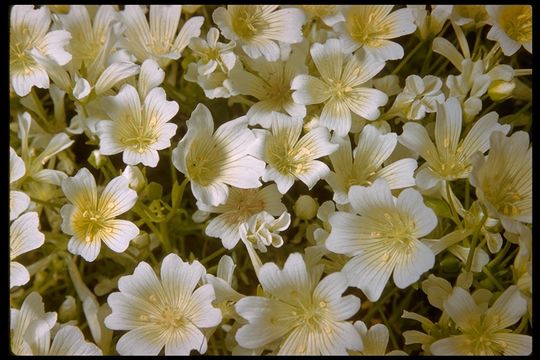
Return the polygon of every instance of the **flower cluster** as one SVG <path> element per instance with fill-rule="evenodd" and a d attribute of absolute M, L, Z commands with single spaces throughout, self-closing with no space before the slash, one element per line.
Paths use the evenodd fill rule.
<path fill-rule="evenodd" d="M 10 10 L 9 94 L 10 104 L 9 210 L 10 232 L 10 351 L 17 355 L 527 355 L 532 353 L 532 5 L 13 5 Z"/>

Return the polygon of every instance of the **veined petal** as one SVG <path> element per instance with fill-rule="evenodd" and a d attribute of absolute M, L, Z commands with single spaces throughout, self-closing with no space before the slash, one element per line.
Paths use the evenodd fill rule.
<path fill-rule="evenodd" d="M 157 325 L 147 325 L 145 326 L 139 327 L 129 331 L 119 339 L 116 345 L 116 349 L 120 355 L 158 355 L 165 343 L 165 339 L 160 329 Z"/>
<path fill-rule="evenodd" d="M 144 101 L 144 116 L 151 124 L 154 118 L 160 125 L 170 120 L 178 113 L 179 107 L 178 103 L 175 101 L 167 101 L 165 92 L 163 88 L 156 87 L 149 91 Z"/>
<path fill-rule="evenodd" d="M 376 120 L 380 114 L 378 107 L 385 105 L 388 100 L 388 96 L 380 90 L 360 87 L 359 88 L 355 88 L 348 93 L 344 100 L 350 110 L 356 114 L 370 120 Z"/>
<path fill-rule="evenodd" d="M 181 12 L 181 5 L 150 5 L 149 16 L 149 21 L 151 36 L 155 39 L 159 39 L 165 44 L 171 44 L 179 24 Z"/>
<path fill-rule="evenodd" d="M 415 185 L 414 172 L 417 167 L 417 160 L 410 158 L 405 158 L 392 163 L 377 171 L 377 177 L 380 177 L 386 180 L 388 184 L 390 189 L 397 189 L 414 186 Z"/>
<path fill-rule="evenodd" d="M 137 199 L 137 193 L 133 190 L 129 188 L 128 179 L 123 176 L 118 176 L 111 180 L 107 185 L 100 196 L 98 208 L 101 209 L 103 216 L 106 216 L 110 218 L 115 217 L 126 212 L 134 206 Z"/>
<path fill-rule="evenodd" d="M 27 284 L 30 279 L 30 275 L 28 271 L 25 266 L 15 261 L 10 261 L 10 288 L 17 286 L 21 286 Z"/>
<path fill-rule="evenodd" d="M 369 215 L 373 208 L 394 208 L 394 201 L 388 185 L 384 179 L 377 179 L 372 185 L 367 187 L 355 185 L 350 187 L 349 192 L 349 200 L 355 211 L 361 215 Z"/>
<path fill-rule="evenodd" d="M 19 191 L 12 190 L 9 195 L 10 199 L 10 210 L 9 208 L 10 221 L 16 219 L 22 213 L 27 209 L 30 203 L 30 197 L 23 192 Z"/>
<path fill-rule="evenodd" d="M 516 286 L 511 286 L 504 292 L 486 312 L 485 324 L 493 330 L 498 330 L 506 328 L 518 322 L 527 310 L 527 303 L 520 291 Z"/>
<path fill-rule="evenodd" d="M 329 100 L 324 106 L 319 120 L 321 125 L 326 127 L 330 130 L 334 130 L 337 136 L 341 136 L 342 137 L 348 134 L 351 128 L 351 114 L 350 110 L 348 106 L 348 102 L 344 102 L 336 100 Z"/>
<path fill-rule="evenodd" d="M 456 335 L 449 337 L 438 340 L 434 342 L 430 345 L 430 351 L 435 355 L 468 355 L 473 353 L 472 343 L 469 337 L 465 335 Z"/>
<path fill-rule="evenodd" d="M 67 64 L 71 60 L 72 56 L 70 53 L 64 50 L 64 46 L 66 46 L 71 38 L 71 34 L 65 30 L 55 30 L 49 32 L 43 39 L 39 47 L 43 52 L 46 55 L 52 59 L 61 66 Z"/>
<path fill-rule="evenodd" d="M 437 115 L 435 125 L 435 141 L 440 154 L 445 157 L 455 153 L 458 146 L 462 128 L 462 114 L 461 107 L 457 98 L 450 98 L 444 103 L 437 105 Z"/>
<path fill-rule="evenodd" d="M 463 160 L 467 160 L 477 151 L 484 153 L 488 150 L 490 146 L 489 139 L 492 132 L 497 131 L 507 134 L 510 129 L 510 125 L 506 124 L 501 126 L 498 122 L 498 114 L 495 112 L 490 112 L 481 118 L 476 122 L 463 141 L 462 148 L 463 146 L 463 151 L 462 156 Z"/>
<path fill-rule="evenodd" d="M 94 177 L 87 168 L 81 168 L 75 176 L 65 179 L 62 183 L 62 190 L 69 201 L 79 208 L 85 208 L 91 204 L 97 204 L 97 191 L 95 179 Z"/>
<path fill-rule="evenodd" d="M 321 78 L 335 80 L 340 79 L 342 74 L 343 62 L 344 55 L 339 40 L 335 39 L 330 39 L 324 44 L 316 43 L 311 47 L 310 52 L 313 60 L 321 76 Z"/>
<path fill-rule="evenodd" d="M 414 240 L 410 247 L 411 252 L 406 254 L 394 254 L 398 257 L 393 274 L 393 278 L 396 285 L 397 286 L 402 289 L 407 287 L 418 280 L 423 273 L 429 270 L 433 267 L 435 260 L 435 256 L 429 247 L 417 240 Z"/>
<path fill-rule="evenodd" d="M 107 231 L 102 233 L 102 239 L 105 244 L 112 250 L 118 253 L 124 252 L 128 248 L 130 241 L 134 238 L 139 234 L 139 230 L 137 226 L 131 222 L 126 220 L 115 219 L 113 220 L 108 220 L 106 223 L 106 227 Z"/>
<path fill-rule="evenodd" d="M 86 241 L 73 236 L 68 243 L 68 251 L 76 255 L 81 255 L 86 261 L 90 262 L 94 261 L 97 257 L 100 251 L 101 245 L 101 240 L 98 238 L 94 238 L 90 241 Z"/>
<path fill-rule="evenodd" d="M 10 258 L 13 259 L 20 255 L 40 247 L 44 243 L 45 237 L 38 229 L 39 223 L 38 212 L 27 212 L 16 219 L 10 226 Z"/>
<path fill-rule="evenodd" d="M 444 302 L 444 309 L 447 311 L 449 315 L 461 329 L 466 330 L 471 329 L 472 324 L 477 323 L 480 321 L 481 312 L 471 295 L 465 290 L 460 287 L 454 287 L 452 293 Z"/>
<path fill-rule="evenodd" d="M 379 299 L 392 273 L 394 266 L 395 265 L 389 262 L 386 263 L 380 260 L 382 254 L 369 252 L 371 253 L 363 253 L 356 256 L 349 260 L 342 270 L 347 276 L 350 286 L 354 286 L 362 290 L 370 301 L 375 301 Z"/>
<path fill-rule="evenodd" d="M 147 59 L 141 64 L 138 82 L 138 92 L 141 98 L 144 99 L 150 90 L 154 88 L 159 86 L 164 80 L 165 76 L 165 72 L 161 69 L 156 61 L 152 59 Z"/>
<path fill-rule="evenodd" d="M 211 305 L 215 298 L 214 287 L 210 284 L 205 284 L 194 291 L 192 295 L 189 303 L 191 306 L 186 309 L 186 314 L 198 328 L 208 328 L 219 325 L 222 319 L 221 311 L 217 308 L 215 308 Z"/>
<path fill-rule="evenodd" d="M 199 36 L 201 31 L 201 27 L 204 21 L 204 17 L 200 16 L 196 16 L 190 18 L 182 27 L 173 45 L 174 51 L 179 54 L 183 51 L 188 44 L 191 39 Z"/>
<path fill-rule="evenodd" d="M 438 159 L 438 153 L 426 130 L 422 125 L 416 123 L 408 122 L 403 126 L 403 132 L 398 138 L 399 142 L 406 147 L 422 156 L 428 163 L 433 164 L 437 163 Z"/>
<path fill-rule="evenodd" d="M 421 194 L 417 191 L 413 189 L 405 189 L 400 194 L 396 203 L 396 207 L 413 218 L 415 225 L 415 231 L 414 235 L 418 238 L 425 236 L 431 232 L 437 226 L 438 219 L 433 210 L 425 205 Z"/>
<path fill-rule="evenodd" d="M 140 69 L 139 65 L 129 62 L 115 62 L 107 67 L 101 74 L 97 80 L 95 86 L 95 91 L 98 96 L 104 93 L 121 81 L 131 76 L 138 74 Z M 117 95 L 119 96 L 122 91 Z"/>
<path fill-rule="evenodd" d="M 308 75 L 301 74 L 296 76 L 291 83 L 291 89 L 295 90 L 292 94 L 293 101 L 299 104 L 308 105 L 321 103 L 327 100 L 330 96 L 328 85 L 326 83 L 315 77 Z"/>
<path fill-rule="evenodd" d="M 517 334 L 513 333 L 497 333 L 492 335 L 493 341 L 498 344 L 505 344 L 503 354 L 504 355 L 510 356 L 515 355 L 530 355 L 532 352 L 532 337 L 528 335 Z"/>

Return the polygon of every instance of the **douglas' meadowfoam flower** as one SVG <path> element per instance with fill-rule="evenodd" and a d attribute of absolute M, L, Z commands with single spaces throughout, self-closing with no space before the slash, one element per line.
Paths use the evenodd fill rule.
<path fill-rule="evenodd" d="M 347 355 L 347 349 L 362 350 L 362 343 L 359 335 L 351 323 L 346 321 L 358 311 L 360 306 L 360 299 L 352 295 L 342 296 L 347 287 L 346 277 L 340 273 L 333 273 L 320 281 L 323 265 L 307 267 L 301 254 L 293 253 L 288 258 L 281 271 L 274 262 L 264 264 L 259 271 L 258 277 L 266 296 L 249 296 L 239 300 L 235 306 L 237 313 L 249 322 L 240 328 L 236 334 L 236 339 L 239 345 L 248 349 L 255 349 L 274 342 L 278 343 L 277 355 Z"/>
<path fill-rule="evenodd" d="M 471 170 L 471 156 L 478 151 L 484 154 L 489 148 L 489 138 L 492 133 L 499 132 L 504 135 L 510 130 L 510 125 L 500 125 L 497 121 L 499 115 L 495 112 L 490 112 L 478 120 L 467 134 L 464 139 L 460 140 L 462 129 L 462 111 L 459 102 L 456 98 L 451 98 L 438 106 L 437 115 L 435 123 L 435 146 L 430 138 L 425 127 L 417 123 L 406 123 L 403 128 L 403 133 L 398 137 L 401 144 L 414 151 L 427 161 L 421 166 L 416 179 L 417 185 L 424 189 L 432 188 L 442 181 L 450 181 L 468 177 Z"/>
<path fill-rule="evenodd" d="M 236 45 L 233 40 L 226 44 L 218 41 L 220 34 L 218 29 L 213 27 L 208 30 L 206 41 L 198 37 L 193 37 L 188 46 L 199 59 L 197 63 L 197 71 L 199 75 L 208 75 L 214 72 L 219 67 L 221 71 L 226 72 L 230 70 L 234 67 L 237 58 L 235 53 L 233 51 Z"/>
<path fill-rule="evenodd" d="M 325 103 L 318 123 L 334 131 L 339 136 L 344 136 L 351 130 L 351 111 L 360 116 L 369 120 L 376 120 L 380 113 L 377 107 L 385 105 L 388 99 L 387 95 L 379 90 L 367 87 L 364 83 L 373 78 L 384 67 L 384 62 L 362 51 L 358 51 L 353 55 L 349 53 L 345 53 L 339 40 L 331 39 L 324 44 L 317 43 L 312 46 L 310 52 L 320 76 L 316 77 L 309 75 L 297 75 L 292 82 L 292 89 L 296 90 L 291 96 L 296 103 L 307 105 Z"/>
<path fill-rule="evenodd" d="M 517 52 L 522 45 L 532 55 L 532 37 L 533 33 L 532 16 L 532 5 L 486 5 L 486 10 L 489 15 L 488 23 L 493 25 L 487 35 L 488 39 L 498 42 L 503 52 L 506 56 L 510 56 Z"/>
<path fill-rule="evenodd" d="M 376 301 L 380 296 L 392 273 L 395 284 L 402 289 L 417 281 L 422 274 L 433 267 L 435 258 L 431 249 L 419 239 L 432 231 L 437 224 L 437 218 L 434 212 L 424 204 L 421 193 L 411 188 L 403 190 L 397 199 L 393 197 L 385 180 L 379 178 L 370 187 L 354 186 L 349 189 L 349 199 L 354 211 L 361 216 L 345 212 L 337 212 L 329 218 L 332 229 L 325 246 L 332 252 L 353 256 L 342 270 L 347 276 L 351 285 L 360 288 L 371 301 Z"/>
<path fill-rule="evenodd" d="M 137 193 L 128 187 L 128 179 L 123 176 L 118 176 L 110 181 L 99 197 L 94 176 L 85 168 L 81 168 L 75 176 L 65 179 L 62 183 L 62 189 L 66 197 L 71 203 L 63 206 L 61 210 L 62 220 L 62 230 L 67 234 L 72 236 L 68 243 L 68 249 L 71 253 L 80 255 L 87 261 L 94 261 L 100 252 L 102 240 L 114 252 L 124 252 L 133 238 L 138 235 L 139 230 L 135 224 L 126 220 L 115 219 L 115 217 L 124 213 L 133 207 L 137 199 Z"/>
<path fill-rule="evenodd" d="M 122 152 L 124 164 L 135 165 L 139 163 L 151 167 L 156 167 L 159 160 L 158 150 L 170 147 L 170 139 L 176 133 L 177 125 L 167 122 L 175 116 L 179 109 L 178 104 L 174 101 L 167 101 L 165 91 L 161 88 L 154 88 L 149 91 L 142 106 L 138 92 L 133 86 L 126 84 L 117 95 L 109 97 L 104 100 L 106 105 L 105 111 L 111 120 L 103 120 L 98 122 L 96 126 L 98 135 L 100 139 L 100 152 L 105 155 L 112 155 Z"/>
<path fill-rule="evenodd" d="M 379 356 L 383 355 L 396 356 L 406 356 L 408 354 L 400 350 L 394 350 L 387 353 L 387 347 L 389 339 L 389 332 L 387 327 L 383 324 L 375 324 L 368 329 L 364 322 L 360 321 L 356 321 L 353 325 L 359 333 L 362 339 L 363 345 L 363 350 L 360 352 L 350 352 L 350 355 L 374 355 Z"/>
<path fill-rule="evenodd" d="M 305 16 L 302 10 L 290 8 L 276 10 L 280 5 L 228 5 L 227 8 L 221 7 L 217 8 L 213 13 L 212 18 L 227 39 L 236 41 L 246 53 L 250 57 L 254 59 L 263 56 L 269 61 L 277 61 L 280 55 L 280 48 L 276 42 L 277 40 L 289 44 L 301 42 L 303 38 L 302 33 L 302 26 L 305 20 Z"/>
<path fill-rule="evenodd" d="M 179 25 L 182 7 L 181 5 L 150 5 L 149 14 L 149 21 L 147 21 L 142 7 L 138 5 L 126 5 L 124 10 L 120 13 L 123 24 L 127 27 L 124 33 L 125 38 L 121 40 L 121 46 L 128 50 L 141 62 L 149 58 L 154 60 L 158 63 L 160 67 L 165 68 L 172 60 L 176 60 L 180 58 L 182 52 L 189 43 L 192 38 L 200 36 L 200 29 L 204 21 L 202 16 L 193 17 L 186 21 L 175 38 L 175 35 Z"/>
<path fill-rule="evenodd" d="M 391 60 L 400 59 L 404 56 L 403 48 L 398 43 L 388 40 L 412 33 L 417 29 L 412 14 L 412 10 L 408 8 L 404 8 L 391 12 L 394 5 L 351 5 L 348 9 L 344 9 L 345 18 L 345 22 L 339 22 L 334 27 L 335 31 L 340 34 L 340 38 L 343 42 L 348 51 L 353 51 L 361 47 L 368 52 L 378 56 L 384 60 Z"/>
<path fill-rule="evenodd" d="M 38 248 L 43 245 L 45 238 L 44 234 L 40 232 L 38 228 L 39 224 L 38 212 L 29 212 L 22 215 L 12 222 L 10 226 L 10 288 L 26 284 L 30 279 L 30 275 L 25 266 L 13 260 L 22 254 Z"/>
<path fill-rule="evenodd" d="M 247 119 L 243 117 L 229 121 L 222 125 L 214 132 L 214 125 L 212 116 L 207 107 L 202 104 L 198 104 L 187 123 L 188 130 L 186 134 L 173 151 L 172 161 L 175 167 L 190 179 L 192 192 L 197 200 L 205 204 L 215 206 L 225 203 L 229 193 L 228 184 L 243 189 L 256 188 L 261 186 L 259 179 L 264 172 L 264 162 L 250 155 L 255 149 L 257 139 L 251 130 L 247 128 Z"/>
<path fill-rule="evenodd" d="M 308 17 L 308 21 L 315 18 L 320 18 L 323 23 L 330 27 L 334 25 L 339 22 L 344 21 L 345 19 L 338 5 L 330 5 L 327 4 L 323 5 L 300 5 L 300 8 L 305 12 Z"/>
<path fill-rule="evenodd" d="M 71 36 L 69 32 L 65 30 L 48 31 L 51 22 L 49 10 L 45 5 L 35 10 L 33 5 L 16 5 L 11 8 L 10 25 L 10 63 L 9 67 L 11 84 L 16 94 L 22 97 L 27 95 L 33 86 L 40 88 L 49 88 L 49 77 L 46 70 L 36 62 L 30 53 L 31 49 L 36 49 L 39 55 L 47 57 L 58 65 L 66 65 L 73 57 L 63 49 L 68 43 Z"/>
<path fill-rule="evenodd" d="M 430 349 L 434 355 L 530 355 L 532 351 L 532 336 L 513 333 L 507 328 L 520 320 L 527 310 L 527 302 L 516 286 L 511 286 L 503 292 L 491 307 L 487 310 L 477 305 L 472 296 L 465 289 L 455 286 L 452 293 L 444 302 L 444 309 L 462 333 L 438 340 L 431 344 Z"/>
<path fill-rule="evenodd" d="M 112 310 L 111 314 L 105 318 L 105 325 L 112 330 L 129 330 L 117 342 L 116 349 L 120 355 L 158 355 L 165 346 L 165 355 L 188 355 L 192 349 L 205 354 L 207 347 L 207 340 L 202 330 L 216 326 L 221 322 L 222 316 L 220 310 L 212 306 L 212 302 L 215 298 L 214 290 L 210 283 L 197 288 L 197 284 L 206 273 L 205 267 L 195 260 L 190 264 L 185 262 L 175 254 L 169 254 L 163 260 L 159 278 L 149 264 L 143 261 L 138 264 L 132 275 L 121 277 L 118 282 L 119 291 L 109 295 L 107 301 Z"/>
<path fill-rule="evenodd" d="M 416 75 L 411 75 L 406 78 L 406 85 L 402 92 L 396 98 L 393 107 L 401 113 L 406 119 L 413 120 L 419 120 L 424 118 L 426 114 L 436 112 L 436 104 L 444 101 L 445 97 L 441 90 L 442 82 L 438 77 L 428 75 L 423 78 Z"/>
<path fill-rule="evenodd" d="M 300 138 L 303 125 L 302 119 L 274 112 L 272 122 L 271 131 L 261 130 L 258 134 L 262 139 L 263 146 L 262 155 L 264 159 L 268 164 L 263 177 L 264 181 L 275 181 L 279 191 L 283 194 L 289 190 L 296 179 L 299 179 L 311 189 L 316 184 L 318 180 L 326 176 L 330 171 L 327 165 L 321 161 L 314 160 L 333 152 L 338 148 L 338 144 L 334 144 L 329 141 L 330 136 L 327 129 L 323 127 L 315 128 Z"/>
<path fill-rule="evenodd" d="M 272 111 L 286 113 L 294 117 L 303 117 L 307 114 L 305 105 L 294 102 L 292 96 L 291 84 L 295 76 L 307 73 L 307 67 L 305 64 L 305 52 L 300 48 L 295 48 L 286 61 L 281 60 L 273 62 L 269 62 L 261 58 L 254 60 L 247 59 L 245 62 L 249 67 L 249 71 L 244 70 L 241 66 L 237 66 L 229 73 L 229 79 L 225 82 L 234 91 L 240 94 L 253 96 L 259 100 L 252 105 L 246 114 L 249 120 L 250 125 L 260 124 L 264 128 L 271 127 Z"/>
<path fill-rule="evenodd" d="M 481 202 L 486 206 L 490 217 L 499 218 L 504 228 L 511 232 L 520 233 L 520 222 L 527 223 L 532 223 L 532 148 L 529 144 L 529 135 L 523 131 L 517 131 L 508 138 L 501 132 L 495 132 L 491 135 L 490 142 L 491 150 L 486 158 L 479 153 L 472 159 L 473 167 L 470 177 L 471 184 L 476 187 L 476 194 Z"/>
<path fill-rule="evenodd" d="M 337 137 L 332 140 L 340 144 L 340 148 L 330 156 L 334 171 L 330 172 L 326 179 L 334 192 L 333 200 L 339 204 L 349 203 L 348 194 L 351 185 L 370 185 L 378 178 L 384 178 L 392 190 L 416 185 L 413 174 L 417 166 L 416 160 L 409 158 L 401 159 L 382 167 L 383 163 L 390 157 L 397 144 L 397 137 L 396 133 L 381 134 L 373 125 L 366 125 L 363 129 L 358 140 L 358 145 L 353 153 L 349 137 L 341 138 Z"/>
<path fill-rule="evenodd" d="M 207 226 L 205 232 L 209 236 L 221 238 L 224 248 L 231 249 L 237 244 L 241 237 L 239 230 L 241 225 L 246 223 L 251 217 L 264 211 L 269 213 L 274 216 L 280 216 L 286 209 L 281 200 L 283 195 L 278 192 L 275 184 L 271 184 L 261 189 L 241 189 L 233 187 L 230 188 L 227 200 L 224 204 L 216 206 L 210 206 L 198 201 L 197 205 L 200 210 L 210 213 L 218 213 L 220 215 L 210 221 Z"/>

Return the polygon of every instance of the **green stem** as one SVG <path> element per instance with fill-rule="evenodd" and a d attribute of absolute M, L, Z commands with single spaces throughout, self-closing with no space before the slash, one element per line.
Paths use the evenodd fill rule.
<path fill-rule="evenodd" d="M 162 221 L 161 223 L 160 221 L 160 233 L 162 242 L 164 246 L 164 250 L 168 253 L 172 252 L 172 248 L 170 243 L 169 234 L 166 221 Z"/>
<path fill-rule="evenodd" d="M 396 293 L 400 290 L 396 287 L 394 287 L 394 288 L 385 294 L 385 296 L 376 302 L 372 302 L 372 306 L 370 310 L 369 310 L 363 318 L 363 320 L 366 324 L 367 326 L 367 323 L 373 316 L 378 310 L 378 308 L 377 307 L 383 304 Z"/>
<path fill-rule="evenodd" d="M 452 194 L 451 189 L 450 182 L 446 180 L 446 185 L 445 187 L 448 200 L 446 201 L 448 202 L 452 217 L 452 219 L 457 226 L 461 229 L 463 227 L 460 220 L 459 221 L 459 216 L 454 206 L 451 195 Z"/>
<path fill-rule="evenodd" d="M 489 262 L 486 266 L 490 268 L 492 268 L 496 266 L 505 256 L 506 254 L 509 250 L 511 246 L 511 243 L 508 241 L 506 241 L 504 247 L 499 252 L 493 260 Z"/>
<path fill-rule="evenodd" d="M 472 59 L 473 61 L 477 60 L 477 56 L 479 55 L 480 47 L 481 49 L 480 43 L 482 31 L 477 31 L 473 50 Z"/>
<path fill-rule="evenodd" d="M 392 324 L 388 322 L 388 320 L 382 308 L 379 308 L 379 313 L 385 325 L 386 324 L 387 325 L 389 332 L 390 339 L 394 348 L 397 349 L 401 348 L 400 347 L 395 336 L 393 329 Z"/>
<path fill-rule="evenodd" d="M 391 73 L 392 74 L 397 74 L 407 63 L 419 49 L 423 46 L 424 42 L 422 41 L 420 41 L 407 55 L 398 65 Z"/>
<path fill-rule="evenodd" d="M 471 243 L 469 253 L 467 259 L 465 268 L 467 272 L 470 271 L 472 265 L 473 259 L 475 252 L 478 239 L 478 236 L 481 228 L 484 224 L 488 216 L 484 213 L 479 225 L 476 228 L 473 234 L 472 242 Z"/>
<path fill-rule="evenodd" d="M 465 208 L 468 209 L 470 208 L 470 184 L 468 179 L 466 179 L 465 184 Z"/>
<path fill-rule="evenodd" d="M 200 263 L 204 265 L 205 264 L 217 257 L 223 254 L 228 250 L 223 247 L 220 247 L 218 250 L 206 257 L 200 260 Z"/>
<path fill-rule="evenodd" d="M 498 290 L 502 291 L 506 290 L 505 289 L 493 275 L 489 269 L 485 266 L 484 266 L 482 270 L 482 271 L 491 281 L 497 288 Z"/>
<path fill-rule="evenodd" d="M 529 318 L 529 314 L 527 313 L 525 313 L 521 320 L 520 324 L 519 325 L 513 333 L 517 334 L 521 334 L 526 330 Z"/>
<path fill-rule="evenodd" d="M 134 207 L 132 209 L 137 215 L 143 219 L 145 224 L 150 228 L 152 232 L 159 236 L 159 237 L 163 244 L 164 248 L 167 252 L 171 252 L 170 244 L 166 243 L 165 242 L 163 237 L 160 231 L 155 225 L 151 219 L 148 216 L 142 207 L 143 205 L 140 203 L 136 203 Z"/>

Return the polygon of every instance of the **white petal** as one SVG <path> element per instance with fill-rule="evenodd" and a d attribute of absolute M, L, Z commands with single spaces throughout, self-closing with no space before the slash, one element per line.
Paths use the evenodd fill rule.
<path fill-rule="evenodd" d="M 10 178 L 9 180 L 10 184 L 18 180 L 25 174 L 26 170 L 25 164 L 23 160 L 17 154 L 14 149 L 10 146 L 9 172 Z"/>
<path fill-rule="evenodd" d="M 214 308 L 211 304 L 215 299 L 215 295 L 213 286 L 207 283 L 196 290 L 191 297 L 189 305 L 186 309 L 186 314 L 198 328 L 209 328 L 217 325 L 221 322 L 222 318 L 221 312 L 218 308 Z"/>
<path fill-rule="evenodd" d="M 408 122 L 403 126 L 403 133 L 398 137 L 398 141 L 407 148 L 417 153 L 425 159 L 428 163 L 435 164 L 438 160 L 438 153 L 426 130 L 422 125 L 416 123 Z"/>
<path fill-rule="evenodd" d="M 327 100 L 330 96 L 328 85 L 319 79 L 309 75 L 297 75 L 293 80 L 291 86 L 291 90 L 297 90 L 292 93 L 292 98 L 296 103 L 306 105 L 322 103 Z"/>
<path fill-rule="evenodd" d="M 234 248 L 240 239 L 239 230 L 239 224 L 230 224 L 228 217 L 225 213 L 215 218 L 210 221 L 207 226 L 205 230 L 205 234 L 209 236 L 221 238 L 223 245 L 226 249 L 230 249 Z"/>
<path fill-rule="evenodd" d="M 101 239 L 91 239 L 93 240 L 88 242 L 83 239 L 79 239 L 74 236 L 69 240 L 68 245 L 68 251 L 76 255 L 81 255 L 86 261 L 90 262 L 94 261 L 97 257 L 100 251 L 101 245 Z"/>
<path fill-rule="evenodd" d="M 77 327 L 69 325 L 65 325 L 57 332 L 52 343 L 49 351 L 49 355 L 102 355 L 102 351 L 93 343 L 86 342 L 80 329 Z"/>
<path fill-rule="evenodd" d="M 402 289 L 419 280 L 420 276 L 425 272 L 429 270 L 434 266 L 435 256 L 429 247 L 417 240 L 414 240 L 414 247 L 411 247 L 411 254 L 400 254 L 393 274 L 393 278 L 396 285 L 397 286 Z"/>
<path fill-rule="evenodd" d="M 163 287 L 168 296 L 169 300 L 179 306 L 184 306 L 192 295 L 193 291 L 205 272 L 204 267 L 197 261 L 195 261 L 191 264 L 184 262 L 177 254 L 168 254 L 163 260 L 161 267 L 161 276 Z"/>
<path fill-rule="evenodd" d="M 444 153 L 454 154 L 456 150 L 459 142 L 462 126 L 462 118 L 461 107 L 457 98 L 450 98 L 444 103 L 438 105 L 437 115 L 435 125 L 435 140 L 438 149 L 444 149 Z"/>
<path fill-rule="evenodd" d="M 110 218 L 115 217 L 124 213 L 131 209 L 135 204 L 137 200 L 137 192 L 129 188 L 129 180 L 123 176 L 119 176 L 112 179 L 107 185 L 100 196 L 98 208 L 101 209 L 103 215 Z"/>
<path fill-rule="evenodd" d="M 344 267 L 342 271 L 347 275 L 350 285 L 361 289 L 370 301 L 375 301 L 379 299 L 393 271 L 393 264 L 382 262 L 379 256 L 372 256 L 369 254 L 362 254 L 352 258 Z"/>
<path fill-rule="evenodd" d="M 117 62 L 108 66 L 101 74 L 96 82 L 95 87 L 95 91 L 97 95 L 103 94 L 114 86 L 121 81 L 131 76 L 138 74 L 140 69 L 139 65 L 129 62 Z"/>
<path fill-rule="evenodd" d="M 72 56 L 70 53 L 64 50 L 64 46 L 66 46 L 71 38 L 71 34 L 65 30 L 56 30 L 54 31 L 50 31 L 43 39 L 40 45 L 40 49 L 44 52 L 43 53 L 53 59 L 59 65 L 65 65 L 71 60 Z"/>
<path fill-rule="evenodd" d="M 176 53 L 181 53 L 188 44 L 191 39 L 199 36 L 201 31 L 201 27 L 204 21 L 204 17 L 200 16 L 194 16 L 189 19 L 182 27 L 174 43 L 173 48 Z"/>
<path fill-rule="evenodd" d="M 10 258 L 13 259 L 20 255 L 40 247 L 44 243 L 45 237 L 38 229 L 39 223 L 39 218 L 37 212 L 27 212 L 16 219 L 10 226 Z"/>
<path fill-rule="evenodd" d="M 161 69 L 155 60 L 151 59 L 146 59 L 142 64 L 140 70 L 138 82 L 138 91 L 141 99 L 144 99 L 150 90 L 154 88 L 159 86 L 164 80 L 165 76 L 165 72 Z"/>
<path fill-rule="evenodd" d="M 532 351 L 532 337 L 528 335 L 517 334 L 513 333 L 497 333 L 492 335 L 492 340 L 496 343 L 505 345 L 503 355 L 509 356 L 516 355 L 531 355 Z"/>
<path fill-rule="evenodd" d="M 324 45 L 322 44 L 316 43 L 312 46 L 310 51 L 313 60 L 322 78 L 336 80 L 341 78 L 344 54 L 338 39 L 329 39 Z"/>
<path fill-rule="evenodd" d="M 10 289 L 16 286 L 20 286 L 26 284 L 30 279 L 30 275 L 26 267 L 19 263 L 11 260 L 10 265 Z"/>
<path fill-rule="evenodd" d="M 112 250 L 118 253 L 124 252 L 128 248 L 130 241 L 134 238 L 139 234 L 139 230 L 137 226 L 129 221 L 116 219 L 107 221 L 107 233 L 103 233 L 102 238 L 103 242 Z"/>
<path fill-rule="evenodd" d="M 511 286 L 500 296 L 486 313 L 486 324 L 490 324 L 494 328 L 499 329 L 503 329 L 512 325 L 519 321 L 526 312 L 527 307 L 527 303 L 520 291 L 516 286 Z"/>
<path fill-rule="evenodd" d="M 337 136 L 343 136 L 347 135 L 351 128 L 351 113 L 349 108 L 346 103 L 340 101 L 334 100 L 330 100 L 324 105 L 319 121 L 321 125 L 326 127 L 330 130 L 334 130 Z"/>
<path fill-rule="evenodd" d="M 147 326 L 136 328 L 123 335 L 117 342 L 116 349 L 120 355 L 158 355 L 165 343 L 165 339 L 161 335 L 160 328 L 155 325 L 147 325 Z"/>
<path fill-rule="evenodd" d="M 23 212 L 27 209 L 30 203 L 30 197 L 23 192 L 11 190 L 9 195 L 10 199 L 10 210 L 9 208 L 10 221 L 15 219 Z"/>
<path fill-rule="evenodd" d="M 178 103 L 174 101 L 167 101 L 165 92 L 163 88 L 152 88 L 147 95 L 144 101 L 144 105 L 145 115 L 147 119 L 156 119 L 160 123 L 164 123 L 170 120 L 178 113 L 179 109 Z"/>
<path fill-rule="evenodd" d="M 444 301 L 444 308 L 448 313 L 449 315 L 461 329 L 466 330 L 471 329 L 471 325 L 480 321 L 481 312 L 471 295 L 465 290 L 459 287 L 454 287 L 452 294 Z"/>
<path fill-rule="evenodd" d="M 415 235 L 419 238 L 428 234 L 436 227 L 438 219 L 433 210 L 424 204 L 422 195 L 417 191 L 413 189 L 406 189 L 401 192 L 397 200 L 396 206 L 406 214 L 408 214 L 414 219 L 415 225 Z"/>
<path fill-rule="evenodd" d="M 382 178 L 386 180 L 391 190 L 392 189 L 398 189 L 415 185 L 414 172 L 417 167 L 417 162 L 415 159 L 407 158 L 405 159 L 401 159 L 386 166 L 377 172 L 377 176 Z"/>
<path fill-rule="evenodd" d="M 469 337 L 465 335 L 456 335 L 449 337 L 438 340 L 434 342 L 430 345 L 430 351 L 435 355 L 468 355 L 473 353 L 472 344 Z"/>
<path fill-rule="evenodd" d="M 349 200 L 354 209 L 361 215 L 369 215 L 373 208 L 390 208 L 394 207 L 394 201 L 388 185 L 384 179 L 377 179 L 372 185 L 367 187 L 355 185 L 350 187 L 349 192 Z"/>

